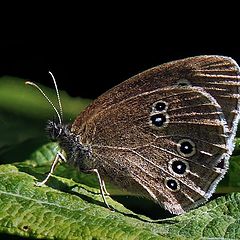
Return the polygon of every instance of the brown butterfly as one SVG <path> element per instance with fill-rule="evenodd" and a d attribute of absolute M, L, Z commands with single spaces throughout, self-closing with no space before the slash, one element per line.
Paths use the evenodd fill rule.
<path fill-rule="evenodd" d="M 52 140 L 58 141 L 60 146 L 66 153 L 67 157 L 64 161 L 84 172 L 93 172 L 97 174 L 103 198 L 106 204 L 104 179 L 130 192 L 153 200 L 172 213 L 180 214 L 208 200 L 214 191 L 218 183 L 222 179 L 228 168 L 228 161 L 234 147 L 234 142 L 239 116 L 239 90 L 240 84 L 239 67 L 233 59 L 227 57 L 215 56 L 198 56 L 170 62 L 147 70 L 135 76 L 114 87 L 99 97 L 76 118 L 72 125 L 63 125 L 61 114 L 55 109 L 58 115 L 58 122 L 49 121 L 47 129 Z M 56 157 L 49 174 L 42 184 L 46 182 L 60 158 L 64 159 L 61 151 Z"/>

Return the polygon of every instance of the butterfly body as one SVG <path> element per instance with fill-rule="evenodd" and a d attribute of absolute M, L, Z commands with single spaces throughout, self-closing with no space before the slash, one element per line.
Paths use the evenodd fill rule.
<path fill-rule="evenodd" d="M 48 130 L 53 139 L 57 140 L 67 155 L 67 162 L 82 171 L 89 171 L 97 169 L 101 178 L 106 179 L 130 192 L 150 198 L 174 214 L 180 214 L 206 201 L 213 193 L 217 184 L 223 177 L 227 171 L 229 158 L 233 150 L 235 133 L 239 116 L 239 66 L 230 58 L 218 56 L 200 56 L 167 63 L 151 69 L 137 75 L 118 85 L 105 93 L 97 99 L 83 112 L 78 116 L 72 125 L 66 126 L 49 121 Z"/>

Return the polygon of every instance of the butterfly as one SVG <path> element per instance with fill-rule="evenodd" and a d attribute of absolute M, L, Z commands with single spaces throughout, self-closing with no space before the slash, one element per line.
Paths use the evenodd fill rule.
<path fill-rule="evenodd" d="M 57 141 L 66 154 L 66 159 L 60 151 L 55 159 L 50 172 L 42 184 L 50 177 L 57 162 L 62 159 L 82 172 L 95 173 L 98 177 L 101 192 L 105 203 L 109 207 L 105 197 L 106 191 L 104 181 L 106 180 L 134 194 L 151 199 L 170 212 L 179 215 L 207 201 L 212 195 L 218 183 L 224 176 L 228 169 L 229 159 L 234 148 L 234 143 L 239 117 L 239 93 L 240 81 L 239 66 L 232 58 L 214 55 L 203 55 L 174 61 L 157 66 L 138 74 L 123 82 L 104 93 L 82 112 L 78 115 L 72 124 L 63 124 L 60 104 L 60 112 L 53 106 L 58 116 L 58 121 L 49 121 L 47 128 L 48 133 L 52 140 Z"/>

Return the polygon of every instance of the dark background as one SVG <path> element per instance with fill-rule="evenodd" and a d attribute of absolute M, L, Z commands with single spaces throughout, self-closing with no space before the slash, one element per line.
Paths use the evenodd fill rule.
<path fill-rule="evenodd" d="M 0 43 L 0 76 L 7 74 L 52 86 L 52 82 L 48 73 L 49 69 L 54 73 L 60 89 L 64 89 L 71 95 L 92 98 L 96 97 L 116 84 L 121 82 L 139 72 L 162 63 L 182 58 L 204 54 L 214 54 L 230 56 L 240 63 L 239 18 L 238 6 L 230 2 L 225 2 L 213 4 L 198 2 L 188 2 L 185 6 L 182 1 L 178 2 L 145 3 L 129 4 L 117 3 L 112 4 L 103 2 L 95 3 L 90 1 L 83 4 L 61 3 L 52 6 L 48 4 L 29 4 L 30 9 L 23 9 L 14 4 L 15 12 L 13 7 L 7 8 L 2 8 L 1 16 Z"/>
<path fill-rule="evenodd" d="M 10 42 L 6 41 L 1 43 L 0 50 L 0 76 L 7 75 L 14 76 L 41 83 L 51 87 L 53 86 L 48 70 L 52 71 L 61 90 L 65 90 L 72 96 L 78 96 L 94 99 L 102 93 L 117 84 L 142 71 L 165 62 L 192 56 L 204 54 L 213 54 L 230 56 L 240 63 L 240 48 L 237 37 L 231 35 L 219 33 L 204 33 L 200 30 L 190 35 L 186 35 L 187 31 L 171 32 L 168 36 L 165 32 L 148 30 L 140 30 L 127 31 L 108 28 L 103 31 L 97 27 L 90 30 L 81 31 L 74 36 L 52 36 L 36 41 L 33 39 L 18 39 Z"/>

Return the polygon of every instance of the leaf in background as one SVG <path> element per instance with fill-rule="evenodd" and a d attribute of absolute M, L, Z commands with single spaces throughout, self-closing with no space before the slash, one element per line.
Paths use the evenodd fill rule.
<path fill-rule="evenodd" d="M 48 141 L 45 132 L 45 126 L 48 119 L 54 119 L 55 114 L 50 105 L 37 90 L 31 86 L 25 84 L 25 80 L 8 76 L 0 78 L 0 130 L 1 134 L 0 139 L 0 150 L 1 162 L 10 162 L 17 157 L 19 161 L 25 159 L 37 147 Z M 64 118 L 67 122 L 72 120 L 89 104 L 90 100 L 69 97 L 65 92 L 61 91 L 60 93 L 64 111 Z M 53 102 L 57 107 L 56 94 L 54 90 L 41 86 L 41 87 L 46 94 Z"/>
<path fill-rule="evenodd" d="M 240 149 L 239 151 L 240 138 L 237 137 L 235 140 L 236 144 L 235 143 L 235 148 L 233 154 L 230 159 L 229 162 L 229 169 L 222 181 L 221 180 L 217 187 L 217 192 L 220 193 L 225 193 L 236 192 L 240 192 L 240 180 L 239 176 L 240 170 Z"/>

